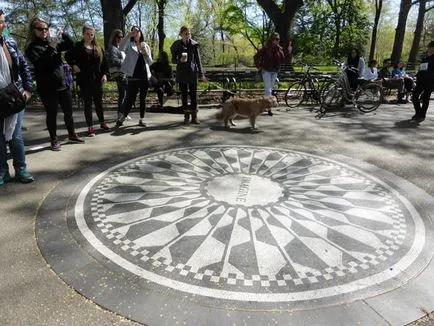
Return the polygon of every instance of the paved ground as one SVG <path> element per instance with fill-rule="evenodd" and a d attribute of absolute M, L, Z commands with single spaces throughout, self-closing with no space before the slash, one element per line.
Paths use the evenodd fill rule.
<path fill-rule="evenodd" d="M 135 324 L 119 315 L 150 325 L 356 325 L 405 325 L 422 317 L 434 309 L 432 256 L 433 252 L 434 170 L 433 162 L 434 121 L 431 116 L 419 126 L 407 120 L 413 113 L 410 105 L 382 106 L 377 113 L 362 115 L 350 109 L 331 113 L 317 121 L 309 110 L 276 110 L 274 117 L 262 116 L 258 119 L 259 131 L 250 132 L 247 120 L 240 120 L 237 127 L 227 130 L 214 120 L 215 109 L 201 110 L 201 126 L 182 126 L 180 114 L 148 113 L 148 128 L 137 127 L 134 119 L 121 128 L 89 138 L 83 145 L 65 143 L 61 152 L 49 151 L 43 111 L 28 109 L 25 122 L 28 166 L 38 181 L 28 185 L 12 183 L 0 191 L 2 227 L 0 231 L 0 325 L 120 325 Z M 79 132 L 85 130 L 81 113 L 75 112 Z M 148 216 L 153 223 L 141 224 L 141 216 Z M 142 194 L 153 192 L 149 198 Z"/>

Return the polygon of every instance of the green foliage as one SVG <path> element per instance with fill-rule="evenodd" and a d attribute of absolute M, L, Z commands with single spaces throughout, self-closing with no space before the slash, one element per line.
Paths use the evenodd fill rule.
<path fill-rule="evenodd" d="M 297 12 L 295 27 L 295 56 L 307 60 L 316 60 L 323 63 L 333 57 L 345 57 L 349 49 L 355 46 L 359 47 L 363 49 L 367 42 L 367 38 L 369 33 L 370 23 L 367 16 L 365 3 L 361 0 L 306 0 L 304 6 Z M 335 42 L 339 36 L 339 43 Z"/>

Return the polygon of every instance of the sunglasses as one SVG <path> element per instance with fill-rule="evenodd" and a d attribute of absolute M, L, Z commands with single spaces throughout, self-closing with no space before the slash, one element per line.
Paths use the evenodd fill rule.
<path fill-rule="evenodd" d="M 36 27 L 35 28 L 36 30 L 41 32 L 42 31 L 48 31 L 48 28 Z"/>
<path fill-rule="evenodd" d="M 275 40 L 280 41 L 280 38 L 276 38 L 272 39 Z"/>
<path fill-rule="evenodd" d="M 114 38 L 122 39 L 124 37 L 122 35 L 118 35 Z"/>

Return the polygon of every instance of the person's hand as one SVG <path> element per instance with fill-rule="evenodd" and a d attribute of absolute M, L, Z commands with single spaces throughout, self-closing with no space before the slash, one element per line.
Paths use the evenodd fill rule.
<path fill-rule="evenodd" d="M 104 74 L 101 79 L 102 84 L 103 83 L 106 83 L 107 81 L 107 76 Z"/>
<path fill-rule="evenodd" d="M 200 82 L 207 82 L 208 80 L 205 75 L 202 75 L 199 79 Z"/>
<path fill-rule="evenodd" d="M 72 67 L 72 71 L 75 73 L 79 73 L 81 71 L 79 67 L 77 65 L 73 65 Z"/>
<path fill-rule="evenodd" d="M 57 45 L 59 41 L 56 37 L 51 38 L 51 37 L 48 38 L 49 42 L 49 46 L 55 49 L 56 49 Z"/>
<path fill-rule="evenodd" d="M 31 93 L 29 91 L 25 90 L 24 89 L 23 96 L 24 96 L 26 103 L 31 97 Z"/>

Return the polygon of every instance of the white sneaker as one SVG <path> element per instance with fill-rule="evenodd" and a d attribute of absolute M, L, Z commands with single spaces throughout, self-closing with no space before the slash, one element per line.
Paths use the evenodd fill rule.
<path fill-rule="evenodd" d="M 125 120 L 131 120 L 132 119 L 130 115 L 127 115 L 125 118 Z"/>

